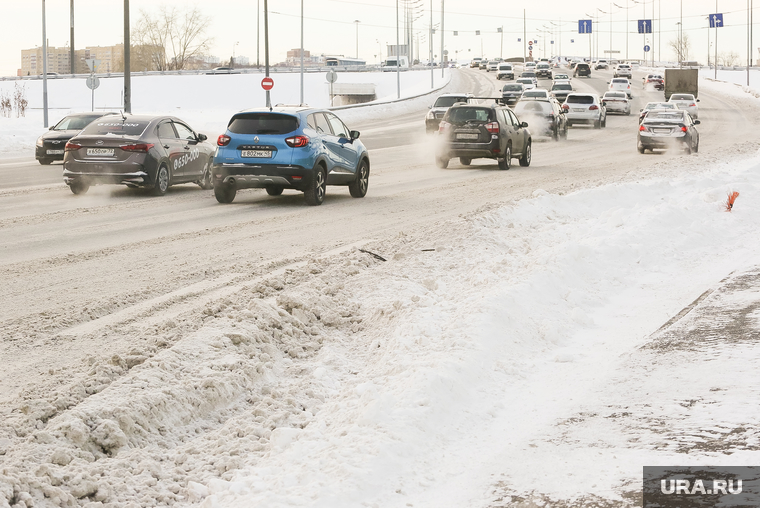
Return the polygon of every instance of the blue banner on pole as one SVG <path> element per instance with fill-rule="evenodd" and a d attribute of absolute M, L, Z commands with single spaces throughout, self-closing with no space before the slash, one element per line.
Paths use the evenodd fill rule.
<path fill-rule="evenodd" d="M 724 27 L 723 20 L 723 14 L 721 13 L 714 13 L 716 14 L 712 14 L 709 16 L 710 24 L 710 28 Z"/>
<path fill-rule="evenodd" d="M 586 20 L 579 20 L 578 23 L 578 32 L 581 34 L 588 34 L 592 33 L 592 21 L 593 20 L 590 19 Z"/>
<path fill-rule="evenodd" d="M 642 19 L 638 20 L 638 33 L 644 34 L 647 33 L 652 33 L 652 20 L 650 19 Z"/>

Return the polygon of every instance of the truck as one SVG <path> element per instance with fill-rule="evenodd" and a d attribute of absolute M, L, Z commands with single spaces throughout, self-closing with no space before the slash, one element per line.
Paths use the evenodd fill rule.
<path fill-rule="evenodd" d="M 404 71 L 409 69 L 409 64 L 407 56 L 390 56 L 386 58 L 381 67 L 382 71 L 386 72 L 396 71 L 398 66 L 398 70 Z"/>
<path fill-rule="evenodd" d="M 698 96 L 698 69 L 665 69 L 665 85 L 664 92 L 666 102 L 673 93 L 681 93 L 692 94 L 696 99 Z"/>

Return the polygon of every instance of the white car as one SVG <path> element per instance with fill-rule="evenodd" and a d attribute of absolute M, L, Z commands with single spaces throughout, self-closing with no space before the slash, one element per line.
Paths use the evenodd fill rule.
<path fill-rule="evenodd" d="M 500 62 L 496 61 L 489 61 L 486 68 L 487 72 L 494 71 L 495 73 L 498 69 L 498 67 Z"/>
<path fill-rule="evenodd" d="M 569 81 L 572 79 L 571 78 L 568 74 L 556 73 L 553 75 L 553 79 L 555 82 L 560 81 Z"/>
<path fill-rule="evenodd" d="M 691 94 L 685 94 L 675 93 L 670 96 L 669 103 L 675 104 L 678 109 L 685 110 L 690 114 L 693 119 L 698 119 L 698 107 L 697 102 L 700 102 Z"/>
<path fill-rule="evenodd" d="M 640 109 L 639 123 L 641 123 L 650 111 L 657 109 L 677 109 L 675 104 L 666 102 L 648 102 L 643 109 Z"/>
<path fill-rule="evenodd" d="M 515 76 L 512 64 L 500 63 L 498 67 L 497 76 L 496 74 L 497 80 L 505 79 L 509 80 L 513 80 Z"/>
<path fill-rule="evenodd" d="M 616 68 L 614 72 L 613 78 L 624 77 L 628 77 L 626 78 L 632 79 L 632 69 L 630 65 L 626 64 L 619 64 Z"/>
<path fill-rule="evenodd" d="M 629 99 L 626 93 L 621 91 L 607 91 L 602 98 L 602 102 L 608 113 L 615 112 L 621 113 L 630 116 L 631 110 Z"/>
<path fill-rule="evenodd" d="M 526 62 L 524 65 L 525 70 L 535 70 L 536 64 L 537 66 L 536 62 Z"/>
<path fill-rule="evenodd" d="M 626 78 L 613 78 L 609 83 L 608 89 L 611 91 L 618 91 L 625 92 L 628 98 L 632 98 L 631 85 L 630 81 Z"/>
<path fill-rule="evenodd" d="M 562 107 L 565 112 L 568 126 L 579 124 L 591 124 L 597 129 L 606 127 L 606 109 L 604 105 L 597 94 L 587 93 L 570 93 L 567 97 Z"/>
<path fill-rule="evenodd" d="M 514 82 L 522 84 L 525 90 L 529 90 L 537 87 L 536 86 L 536 85 L 533 78 L 519 78 Z"/>
<path fill-rule="evenodd" d="M 527 99 L 546 100 L 550 100 L 550 94 L 548 90 L 535 88 L 534 89 L 526 90 L 522 93 L 521 100 Z"/>

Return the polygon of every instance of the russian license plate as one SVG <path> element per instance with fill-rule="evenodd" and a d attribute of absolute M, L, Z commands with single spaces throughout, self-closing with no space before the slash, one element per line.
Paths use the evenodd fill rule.
<path fill-rule="evenodd" d="M 470 133 L 459 133 L 457 134 L 456 135 L 457 139 L 478 139 L 479 135 L 480 134 Z"/>
<path fill-rule="evenodd" d="M 272 158 L 272 151 L 268 150 L 241 150 L 241 157 L 246 158 Z"/>
<path fill-rule="evenodd" d="M 583 112 L 587 110 L 584 108 L 573 108 L 573 111 L 576 112 Z"/>
<path fill-rule="evenodd" d="M 653 132 L 659 134 L 670 134 L 671 130 L 672 129 L 653 129 Z"/>
<path fill-rule="evenodd" d="M 94 156 L 114 156 L 114 148 L 87 148 L 87 155 Z"/>
<path fill-rule="evenodd" d="M 47 150 L 46 154 L 47 153 L 49 155 L 60 155 L 64 154 L 64 150 Z"/>

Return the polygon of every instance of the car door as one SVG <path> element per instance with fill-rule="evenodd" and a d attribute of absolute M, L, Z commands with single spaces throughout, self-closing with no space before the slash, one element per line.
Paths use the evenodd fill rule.
<path fill-rule="evenodd" d="M 327 158 L 328 168 L 327 167 L 328 175 L 334 171 L 336 167 L 340 166 L 338 138 L 334 135 L 331 127 L 324 113 L 318 112 L 313 114 L 316 131 L 319 133 L 322 145 Z"/>
<path fill-rule="evenodd" d="M 504 110 L 512 126 L 514 133 L 512 137 L 513 147 L 513 153 L 522 153 L 525 148 L 527 133 L 526 129 L 521 127 L 521 122 L 511 110 Z"/>
<path fill-rule="evenodd" d="M 179 139 L 171 120 L 167 119 L 158 124 L 156 133 L 163 149 L 168 156 L 172 178 L 178 180 L 182 180 L 182 169 L 179 164 L 180 159 L 184 153 L 183 141 Z"/>
<path fill-rule="evenodd" d="M 332 113 L 324 112 L 325 116 L 330 124 L 336 141 L 336 149 L 338 153 L 339 164 L 332 173 L 328 175 L 328 183 L 345 183 L 352 180 L 358 161 L 357 144 L 354 144 L 350 138 L 350 132 L 340 119 Z"/>
<path fill-rule="evenodd" d="M 202 176 L 206 160 L 200 157 L 200 149 L 198 145 L 199 142 L 194 132 L 187 125 L 174 120 L 173 124 L 180 140 L 183 152 L 179 159 L 180 170 L 183 180 L 190 181 L 194 181 L 198 179 Z"/>

